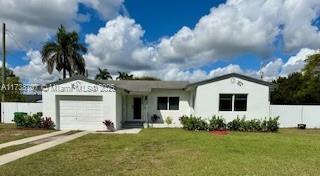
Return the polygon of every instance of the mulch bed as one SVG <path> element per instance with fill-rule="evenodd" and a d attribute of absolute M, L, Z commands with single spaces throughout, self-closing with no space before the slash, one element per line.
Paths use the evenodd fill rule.
<path fill-rule="evenodd" d="M 209 131 L 210 134 L 217 135 L 226 135 L 230 134 L 230 132 L 226 130 L 217 130 L 213 131 Z"/>

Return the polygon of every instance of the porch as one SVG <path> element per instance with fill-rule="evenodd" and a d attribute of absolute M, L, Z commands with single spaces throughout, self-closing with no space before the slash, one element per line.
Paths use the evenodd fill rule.
<path fill-rule="evenodd" d="M 148 115 L 149 117 L 148 110 L 148 94 L 123 94 L 122 97 L 122 124 L 122 128 L 143 128 L 145 123 L 148 123 Z"/>

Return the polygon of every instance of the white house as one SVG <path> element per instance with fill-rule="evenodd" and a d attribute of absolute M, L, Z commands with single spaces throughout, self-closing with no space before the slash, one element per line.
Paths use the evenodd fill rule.
<path fill-rule="evenodd" d="M 191 84 L 183 81 L 153 81 L 131 80 L 121 80 L 117 81 L 107 80 L 92 80 L 82 77 L 74 77 L 49 84 L 43 90 L 43 112 L 44 116 L 52 118 L 56 125 L 57 129 L 104 130 L 105 128 L 101 121 L 108 120 L 114 122 L 116 129 L 137 126 L 150 123 L 152 115 L 156 114 L 160 118 L 154 126 L 165 126 L 164 121 L 169 115 L 173 120 L 173 126 L 180 126 L 179 118 L 184 115 L 194 115 L 208 118 L 214 115 L 221 115 L 228 120 L 241 116 L 245 116 L 248 118 L 261 118 L 269 116 L 270 101 L 268 101 L 273 84 L 235 73 L 230 74 Z"/>

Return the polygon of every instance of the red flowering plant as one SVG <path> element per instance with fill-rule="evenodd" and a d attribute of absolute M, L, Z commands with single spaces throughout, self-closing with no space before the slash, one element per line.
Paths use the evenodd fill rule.
<path fill-rule="evenodd" d="M 108 129 L 106 130 L 113 131 L 115 130 L 114 125 L 114 123 L 110 120 L 106 120 L 102 122 L 106 127 Z"/>

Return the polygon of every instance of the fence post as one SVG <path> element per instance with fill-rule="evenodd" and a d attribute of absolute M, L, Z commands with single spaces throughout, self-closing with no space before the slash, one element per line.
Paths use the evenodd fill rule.
<path fill-rule="evenodd" d="M 305 123 L 304 122 L 303 119 L 304 121 L 303 116 L 303 105 L 301 105 L 301 124 Z"/>

